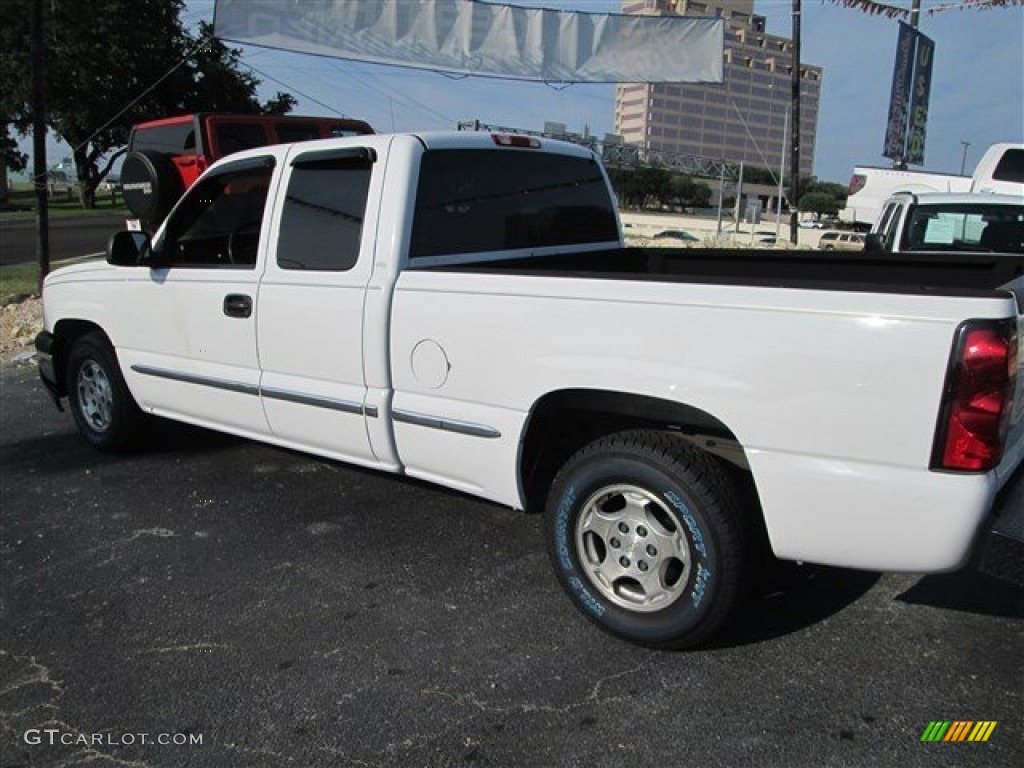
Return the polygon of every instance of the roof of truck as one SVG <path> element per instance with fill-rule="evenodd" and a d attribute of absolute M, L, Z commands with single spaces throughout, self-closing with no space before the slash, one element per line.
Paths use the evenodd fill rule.
<path fill-rule="evenodd" d="M 917 205 L 964 204 L 987 204 L 1017 206 L 1024 205 L 1024 196 L 1005 194 L 983 193 L 924 193 L 902 192 L 891 196 L 888 200 L 895 200 L 912 199 Z"/>

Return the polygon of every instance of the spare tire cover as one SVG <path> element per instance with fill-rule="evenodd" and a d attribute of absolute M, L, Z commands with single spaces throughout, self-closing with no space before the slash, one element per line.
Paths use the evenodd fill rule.
<path fill-rule="evenodd" d="M 183 192 L 183 184 L 177 169 L 169 157 L 153 150 L 143 150 L 128 153 L 123 163 L 120 176 L 125 202 L 130 211 L 141 219 L 154 227 L 158 225 L 171 209 Z"/>

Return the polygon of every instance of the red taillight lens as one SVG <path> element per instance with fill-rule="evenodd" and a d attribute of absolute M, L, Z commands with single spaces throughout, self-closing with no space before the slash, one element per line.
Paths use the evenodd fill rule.
<path fill-rule="evenodd" d="M 1006 426 L 1013 400 L 1016 363 L 1016 338 L 1011 324 L 971 322 L 961 328 L 947 382 L 943 415 L 937 436 L 933 468 L 966 471 L 986 471 L 996 466 L 1001 459 Z"/>
<path fill-rule="evenodd" d="M 852 174 L 848 186 L 848 195 L 853 195 L 862 189 L 866 183 L 866 176 L 861 174 Z"/>

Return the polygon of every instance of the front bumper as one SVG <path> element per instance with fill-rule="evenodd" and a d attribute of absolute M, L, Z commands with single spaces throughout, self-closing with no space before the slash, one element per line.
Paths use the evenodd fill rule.
<path fill-rule="evenodd" d="M 45 331 L 39 333 L 35 339 L 36 357 L 41 380 L 51 396 L 58 410 L 63 410 L 61 403 L 61 392 L 58 383 L 54 365 L 53 354 L 54 339 L 52 334 Z"/>

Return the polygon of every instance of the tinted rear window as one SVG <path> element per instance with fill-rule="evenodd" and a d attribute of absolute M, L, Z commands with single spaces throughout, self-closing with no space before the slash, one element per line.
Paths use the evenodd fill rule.
<path fill-rule="evenodd" d="M 1004 154 L 993 173 L 994 180 L 1024 183 L 1024 150 L 1014 149 L 1009 149 Z"/>
<path fill-rule="evenodd" d="M 134 131 L 131 141 L 131 150 L 136 151 L 149 150 L 171 155 L 193 154 L 196 148 L 194 123 L 190 121 L 180 123 L 149 127 L 139 127 Z"/>
<path fill-rule="evenodd" d="M 594 160 L 527 150 L 497 149 L 493 150 L 433 150 L 422 156 L 410 253 L 412 259 L 576 244 L 618 241 L 615 212 L 600 168 Z"/>

